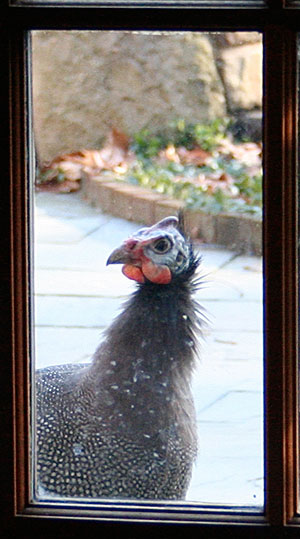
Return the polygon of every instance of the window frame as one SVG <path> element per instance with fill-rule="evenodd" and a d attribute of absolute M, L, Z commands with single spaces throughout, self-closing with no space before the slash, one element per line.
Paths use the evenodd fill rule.
<path fill-rule="evenodd" d="M 260 537 L 271 537 L 275 527 L 292 536 L 299 531 L 300 520 L 297 515 L 298 493 L 298 453 L 297 292 L 297 170 L 298 166 L 297 137 L 297 34 L 300 30 L 300 9 L 285 6 L 285 1 L 271 0 L 263 7 L 251 6 L 244 8 L 226 5 L 212 9 L 198 5 L 153 7 L 137 6 L 81 7 L 11 6 L 5 1 L 0 5 L 1 63 L 3 74 L 1 88 L 1 106 L 3 117 L 0 128 L 2 145 L 7 158 L 4 162 L 4 178 L 10 178 L 9 182 L 2 181 L 0 201 L 5 227 L 1 237 L 3 300 L 4 323 L 0 327 L 0 341 L 3 352 L 2 368 L 1 417 L 4 433 L 2 469 L 5 508 L 4 527 L 11 533 L 24 533 L 26 529 L 44 536 L 76 537 L 88 531 L 109 533 L 113 530 L 133 536 L 158 533 L 165 537 L 185 527 L 185 533 L 199 532 L 205 537 L 225 537 L 233 532 L 235 537 L 252 537 L 254 531 Z M 266 501 L 265 513 L 194 505 L 167 504 L 112 504 L 32 503 L 29 496 L 30 366 L 30 275 L 29 239 L 30 233 L 29 178 L 32 155 L 29 140 L 30 97 L 27 90 L 27 32 L 37 29 L 138 29 L 248 31 L 261 31 L 264 36 L 264 191 L 265 210 L 263 233 L 265 284 L 265 445 Z"/>

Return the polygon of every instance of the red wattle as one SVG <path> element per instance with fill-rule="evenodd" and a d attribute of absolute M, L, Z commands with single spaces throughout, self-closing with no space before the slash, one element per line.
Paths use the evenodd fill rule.
<path fill-rule="evenodd" d="M 148 260 L 142 264 L 142 271 L 145 277 L 149 280 L 154 283 L 161 284 L 167 284 L 171 282 L 172 276 L 170 269 L 164 265 L 157 265 L 153 264 L 150 260 Z"/>
<path fill-rule="evenodd" d="M 134 280 L 140 283 L 144 283 L 145 282 L 145 278 L 140 268 L 136 266 L 128 264 L 127 264 L 122 267 L 122 271 L 124 275 L 128 278 L 132 280 Z"/>

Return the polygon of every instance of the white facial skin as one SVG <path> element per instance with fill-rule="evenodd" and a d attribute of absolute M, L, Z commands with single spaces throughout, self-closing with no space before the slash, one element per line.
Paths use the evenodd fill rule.
<path fill-rule="evenodd" d="M 188 267 L 189 263 L 189 253 L 190 249 L 188 244 L 178 229 L 178 218 L 172 216 L 164 219 L 152 226 L 142 228 L 124 242 L 121 247 L 115 249 L 108 259 L 107 263 L 124 263 L 122 271 L 128 278 L 143 283 L 147 279 L 158 284 L 168 284 L 172 279 L 172 275 L 178 275 Z"/>
<path fill-rule="evenodd" d="M 173 273 L 177 273 L 183 270 L 188 264 L 189 249 L 184 239 L 177 229 L 172 227 L 172 229 L 163 233 L 152 242 L 145 246 L 144 251 L 145 256 L 150 259 L 155 264 L 168 266 Z"/>

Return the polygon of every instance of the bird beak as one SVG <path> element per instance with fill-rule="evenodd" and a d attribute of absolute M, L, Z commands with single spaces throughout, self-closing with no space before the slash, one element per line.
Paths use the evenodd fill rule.
<path fill-rule="evenodd" d="M 115 249 L 111 254 L 108 259 L 106 263 L 106 265 L 113 264 L 118 264 L 120 263 L 125 264 L 132 263 L 132 256 L 125 243 L 122 246 Z"/>

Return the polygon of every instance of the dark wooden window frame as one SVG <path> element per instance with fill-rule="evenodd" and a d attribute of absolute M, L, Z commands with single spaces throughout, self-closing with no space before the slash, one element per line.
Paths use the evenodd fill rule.
<path fill-rule="evenodd" d="M 1 366 L 0 416 L 1 420 L 1 512 L 3 519 L 1 530 L 5 537 L 33 536 L 44 537 L 80 537 L 84 534 L 121 534 L 133 538 L 153 534 L 167 538 L 177 532 L 206 538 L 233 537 L 273 537 L 275 532 L 288 537 L 299 536 L 298 495 L 298 454 L 297 295 L 297 112 L 297 38 L 300 31 L 300 11 L 296 4 L 277 0 L 238 5 L 233 2 L 201 2 L 197 5 L 152 5 L 129 6 L 72 7 L 28 5 L 11 5 L 4 0 L 0 4 L 1 115 L 2 177 L 0 183 L 0 198 L 2 225 L 0 236 L 2 321 L 0 326 Z M 30 365 L 30 259 L 29 255 L 30 207 L 30 162 L 32 154 L 30 146 L 30 96 L 27 89 L 28 32 L 35 29 L 153 29 L 209 31 L 261 31 L 264 37 L 264 191 L 265 208 L 263 244 L 264 248 L 265 362 L 265 439 L 266 505 L 264 513 L 231 508 L 173 504 L 133 504 L 31 503 L 29 495 Z"/>

